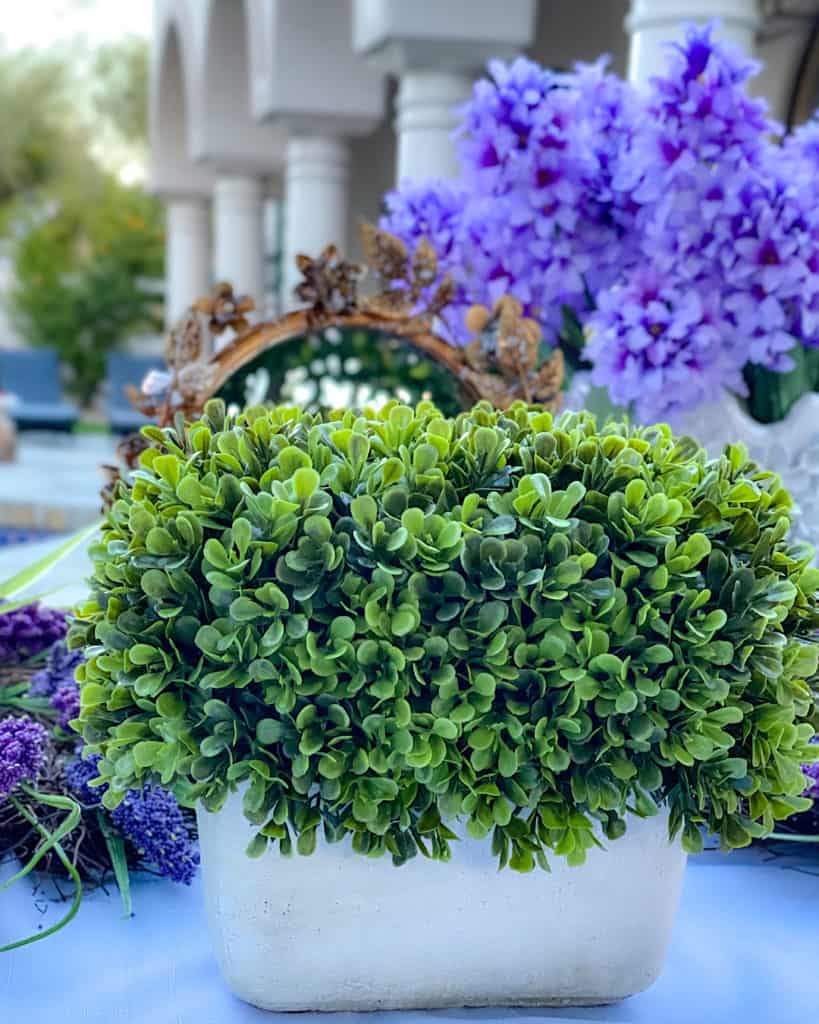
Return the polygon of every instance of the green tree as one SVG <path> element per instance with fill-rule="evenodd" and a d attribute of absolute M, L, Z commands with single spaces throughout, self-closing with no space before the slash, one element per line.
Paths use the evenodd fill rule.
<path fill-rule="evenodd" d="M 54 55 L 42 55 L 24 51 L 20 53 L 0 56 L 0 108 L 3 112 L 3 130 L 0 134 L 0 206 L 8 207 L 9 202 L 21 195 L 27 196 L 63 177 L 80 173 L 89 161 L 89 136 L 83 121 L 72 108 L 71 74 L 66 60 Z"/>
<path fill-rule="evenodd" d="M 132 35 L 100 47 L 97 51 L 92 67 L 92 102 L 97 113 L 108 120 L 126 142 L 145 144 L 147 137 L 148 46 L 143 38 Z"/>
<path fill-rule="evenodd" d="M 68 389 L 84 403 L 91 399 L 104 373 L 106 355 L 132 333 L 161 328 L 161 308 L 152 285 L 163 273 L 163 234 L 161 205 L 138 188 L 125 186 L 114 176 L 98 171 L 81 182 L 68 181 L 57 191 L 46 215 L 38 208 L 16 250 L 11 310 L 17 328 L 31 344 L 56 348 L 70 373 Z"/>

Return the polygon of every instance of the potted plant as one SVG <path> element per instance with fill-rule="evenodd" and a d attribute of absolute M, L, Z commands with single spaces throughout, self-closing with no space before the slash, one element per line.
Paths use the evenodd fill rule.
<path fill-rule="evenodd" d="M 607 1002 L 649 986 L 662 966 L 687 852 L 700 849 L 702 828 L 718 834 L 725 848 L 743 846 L 807 804 L 800 764 L 817 751 L 810 743 L 819 577 L 807 548 L 788 542 L 790 500 L 775 475 L 758 470 L 736 446 L 715 460 L 665 427 L 598 426 L 588 413 L 554 416 L 519 402 L 500 412 L 485 403 L 448 420 L 431 403 L 319 414 L 255 407 L 234 418 L 213 400 L 199 421 L 146 429 L 152 442 L 130 482 L 120 482 L 93 553 L 92 600 L 78 611 L 71 642 L 85 645 L 79 724 L 108 807 L 148 782 L 166 785 L 198 812 L 206 896 L 217 958 L 236 994 L 262 1007 L 288 1010 Z"/>

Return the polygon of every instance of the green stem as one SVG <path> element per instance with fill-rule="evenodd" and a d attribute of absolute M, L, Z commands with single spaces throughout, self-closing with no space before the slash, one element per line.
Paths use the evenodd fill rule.
<path fill-rule="evenodd" d="M 49 851 L 57 847 L 62 839 L 70 833 L 79 823 L 81 812 L 80 804 L 68 797 L 42 793 L 34 789 L 28 783 L 22 783 L 20 788 L 39 803 L 65 810 L 69 812 L 55 833 L 50 833 L 41 826 L 37 825 L 46 837 L 46 842 L 40 845 L 25 866 L 13 876 L 0 889 L 0 893 L 31 872 Z M 24 813 L 23 805 L 14 798 L 15 807 L 31 822 L 33 818 Z M 34 818 L 34 824 L 38 819 Z"/>
<path fill-rule="evenodd" d="M 10 800 L 21 815 L 34 826 L 43 837 L 49 849 L 53 848 L 55 852 L 75 886 L 75 892 L 70 908 L 63 918 L 54 925 L 43 931 L 0 947 L 0 953 L 7 952 L 49 937 L 67 925 L 77 914 L 82 898 L 82 883 L 78 871 L 66 854 L 59 842 L 55 842 L 52 834 L 42 825 L 31 811 L 14 797 L 10 796 Z"/>
<path fill-rule="evenodd" d="M 125 917 L 130 918 L 133 914 L 130 887 L 130 878 L 125 850 L 125 844 L 123 838 L 110 826 L 102 812 L 98 810 L 97 815 L 99 828 L 104 837 L 122 902 Z"/>
<path fill-rule="evenodd" d="M 31 697 L 24 696 L 29 684 L 25 684 L 19 693 L 16 686 L 12 688 L 8 687 L 0 688 L 0 706 L 15 708 L 30 713 L 41 715 L 46 714 L 50 717 L 57 718 L 47 698 Z"/>
<path fill-rule="evenodd" d="M 790 842 L 811 843 L 819 843 L 819 835 L 807 835 L 782 833 L 772 832 L 767 839 L 781 840 Z"/>

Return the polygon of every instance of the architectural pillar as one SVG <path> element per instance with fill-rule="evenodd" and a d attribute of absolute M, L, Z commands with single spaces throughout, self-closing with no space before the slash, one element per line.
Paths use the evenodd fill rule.
<path fill-rule="evenodd" d="M 260 308 L 264 304 L 263 226 L 263 194 L 260 180 L 254 177 L 240 176 L 225 176 L 217 179 L 213 193 L 214 276 L 217 281 L 226 280 L 232 284 L 236 293 L 250 295 Z"/>
<path fill-rule="evenodd" d="M 166 273 L 165 318 L 166 326 L 170 327 L 183 315 L 196 299 L 209 293 L 211 284 L 211 269 L 209 203 L 204 199 L 188 197 L 170 198 L 166 205 Z"/>
<path fill-rule="evenodd" d="M 408 179 L 418 181 L 430 178 L 455 178 L 460 171 L 452 134 L 458 122 L 458 108 L 470 98 L 474 76 L 465 72 L 418 69 L 404 71 L 400 76 L 396 104 L 397 165 L 396 178 L 398 182 Z"/>
<path fill-rule="evenodd" d="M 684 39 L 685 26 L 692 23 L 705 24 L 715 19 L 719 23 L 717 33 L 719 38 L 734 43 L 750 55 L 754 53 L 756 36 L 762 21 L 758 0 L 633 0 L 625 24 L 630 40 L 628 75 L 630 81 L 641 86 L 666 69 L 668 56 L 666 44 Z"/>
<path fill-rule="evenodd" d="M 489 59 L 511 60 L 533 42 L 536 16 L 536 0 L 411 0 L 353 0 L 353 48 L 373 67 L 398 77 L 395 124 L 397 147 L 396 183 L 434 178 L 453 178 L 459 174 L 456 146 L 451 134 L 458 122 L 457 108 L 469 99 L 474 80 L 482 74 Z"/>
<path fill-rule="evenodd" d="M 335 243 L 343 253 L 347 248 L 349 157 L 349 145 L 344 139 L 330 136 L 295 136 L 288 141 L 286 150 L 284 212 L 285 221 L 284 244 L 283 303 L 285 311 L 294 305 L 293 287 L 301 280 L 294 260 L 300 252 L 315 257 L 328 244 Z"/>

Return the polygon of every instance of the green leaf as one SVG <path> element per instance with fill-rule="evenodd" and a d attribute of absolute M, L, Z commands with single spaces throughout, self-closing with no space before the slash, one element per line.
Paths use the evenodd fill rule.
<path fill-rule="evenodd" d="M 285 728 L 284 723 L 278 720 L 269 718 L 259 719 L 256 725 L 256 737 L 259 743 L 265 746 L 271 746 L 281 741 L 285 734 Z"/>
<path fill-rule="evenodd" d="M 0 584 L 0 599 L 5 601 L 17 596 L 20 592 L 36 583 L 45 576 L 58 564 L 67 557 L 78 547 L 99 531 L 100 523 L 96 522 L 90 526 L 80 530 L 73 534 L 59 546 Z M 0 612 L 10 610 L 5 607 Z"/>
<path fill-rule="evenodd" d="M 121 835 L 111 828 L 105 815 L 97 811 L 97 824 L 104 838 L 109 860 L 112 868 L 122 903 L 124 918 L 130 918 L 133 913 L 132 901 L 130 887 L 130 876 L 125 849 L 125 843 Z"/>
<path fill-rule="evenodd" d="M 318 488 L 320 484 L 320 478 L 318 473 L 310 467 L 301 467 L 295 471 L 292 478 L 295 496 L 302 502 L 306 502 L 314 493 Z"/>
<path fill-rule="evenodd" d="M 164 749 L 164 743 L 157 741 L 143 741 L 136 743 L 133 749 L 133 754 L 134 760 L 137 766 L 142 768 L 147 767 L 152 767 L 156 764 Z"/>

